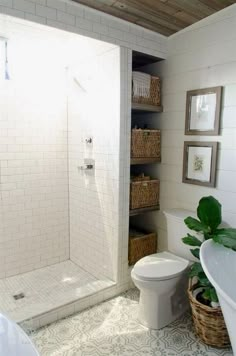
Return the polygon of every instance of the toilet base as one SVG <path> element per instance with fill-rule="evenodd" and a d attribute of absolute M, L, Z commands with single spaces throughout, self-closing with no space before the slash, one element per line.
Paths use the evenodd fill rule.
<path fill-rule="evenodd" d="M 185 312 L 189 308 L 189 304 L 187 295 L 188 277 L 188 272 L 189 262 L 179 257 L 168 252 L 163 252 L 145 257 L 137 262 L 131 272 L 131 277 L 136 287 L 140 290 L 139 313 L 139 319 L 141 324 L 151 329 L 160 329 L 166 326 L 172 322 Z"/>
<path fill-rule="evenodd" d="M 183 274 L 175 278 L 168 280 L 159 281 L 155 283 L 141 282 L 134 279 L 135 284 L 139 287 L 140 291 L 139 310 L 139 320 L 141 324 L 151 329 L 160 329 L 168 325 L 179 317 L 189 309 L 189 303 L 187 293 L 188 276 L 186 270 Z"/>
<path fill-rule="evenodd" d="M 162 328 L 166 326 L 175 320 L 179 317 L 185 312 L 189 309 L 189 304 L 186 296 L 182 294 L 182 296 L 174 294 L 170 295 L 159 295 L 158 298 L 155 292 L 142 290 L 140 293 L 139 308 L 139 316 L 138 314 L 139 321 L 142 325 L 148 328 L 157 330 Z"/>

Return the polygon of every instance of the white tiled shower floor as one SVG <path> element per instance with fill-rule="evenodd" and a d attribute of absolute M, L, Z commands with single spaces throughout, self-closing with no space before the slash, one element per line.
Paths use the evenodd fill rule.
<path fill-rule="evenodd" d="M 107 279 L 99 280 L 70 261 L 66 261 L 57 264 L 19 275 L 0 280 L 0 311 L 6 314 L 12 319 L 18 322 L 29 319 L 47 312 L 95 293 L 114 284 L 115 283 Z M 24 293 L 25 297 L 16 301 L 12 296 L 19 293 Z"/>

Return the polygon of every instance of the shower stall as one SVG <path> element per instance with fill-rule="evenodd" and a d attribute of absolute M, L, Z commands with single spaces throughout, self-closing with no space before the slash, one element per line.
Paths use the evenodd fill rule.
<path fill-rule="evenodd" d="M 0 310 L 19 323 L 33 319 L 38 327 L 88 306 L 92 297 L 100 294 L 117 283 L 118 269 L 120 218 L 120 201 L 122 194 L 120 164 L 120 120 L 121 116 L 120 107 L 121 88 L 120 47 L 111 44 L 63 31 L 1 15 L 0 20 L 0 236 Z"/>

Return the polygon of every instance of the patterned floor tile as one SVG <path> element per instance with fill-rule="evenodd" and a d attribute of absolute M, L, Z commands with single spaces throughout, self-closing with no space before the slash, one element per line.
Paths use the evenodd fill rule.
<path fill-rule="evenodd" d="M 75 315 L 50 325 L 37 331 L 31 335 L 32 339 L 39 351 L 41 356 L 175 356 L 179 355 L 184 356 L 214 356 L 218 355 L 227 356 L 232 356 L 232 352 L 228 350 L 215 349 L 201 343 L 195 336 L 190 315 L 188 313 L 165 328 L 158 331 L 152 331 L 140 325 L 137 320 L 138 306 L 138 299 L 139 295 L 137 289 L 132 289 L 126 293 Z"/>

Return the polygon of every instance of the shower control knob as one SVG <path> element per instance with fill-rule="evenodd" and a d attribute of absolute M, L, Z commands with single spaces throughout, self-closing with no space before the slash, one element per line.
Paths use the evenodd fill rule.
<path fill-rule="evenodd" d="M 93 169 L 93 165 L 91 164 L 87 164 L 85 169 L 90 170 L 88 169 Z"/>

